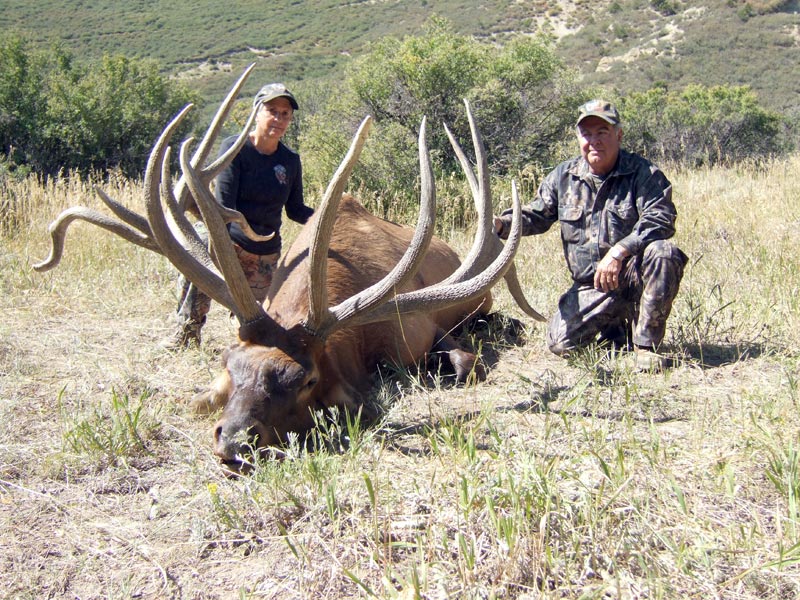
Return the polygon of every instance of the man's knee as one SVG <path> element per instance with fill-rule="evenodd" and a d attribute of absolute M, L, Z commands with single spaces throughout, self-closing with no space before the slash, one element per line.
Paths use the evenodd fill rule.
<path fill-rule="evenodd" d="M 680 264 L 682 268 L 689 259 L 678 246 L 670 240 L 656 240 L 647 245 L 643 254 L 643 259 L 645 263 L 657 260 L 670 260 Z"/>
<path fill-rule="evenodd" d="M 554 354 L 562 357 L 566 356 L 569 352 L 575 348 L 575 343 L 566 335 L 567 331 L 566 324 L 557 313 L 551 320 L 547 333 L 547 345 L 549 350 Z"/>

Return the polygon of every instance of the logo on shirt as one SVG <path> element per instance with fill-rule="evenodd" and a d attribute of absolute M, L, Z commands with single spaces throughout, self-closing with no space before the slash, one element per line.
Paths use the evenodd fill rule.
<path fill-rule="evenodd" d="M 276 178 L 281 185 L 286 185 L 287 181 L 287 172 L 286 168 L 282 165 L 277 165 L 274 167 L 274 171 Z"/>

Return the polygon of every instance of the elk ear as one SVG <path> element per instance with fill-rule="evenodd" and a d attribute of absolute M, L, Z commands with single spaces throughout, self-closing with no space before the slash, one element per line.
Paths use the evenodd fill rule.
<path fill-rule="evenodd" d="M 231 390 L 231 380 L 229 372 L 225 369 L 217 376 L 208 389 L 195 395 L 189 403 L 192 409 L 198 414 L 210 414 L 224 407 L 228 402 Z"/>

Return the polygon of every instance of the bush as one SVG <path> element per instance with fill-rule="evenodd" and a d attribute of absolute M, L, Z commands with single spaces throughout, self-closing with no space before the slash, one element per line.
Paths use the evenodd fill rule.
<path fill-rule="evenodd" d="M 792 147 L 786 132 L 787 125 L 783 117 L 760 106 L 754 93 L 748 86 L 708 86 L 692 85 L 679 92 L 669 92 L 663 87 L 656 87 L 644 93 L 634 93 L 622 99 L 620 108 L 624 119 L 625 143 L 627 147 L 643 154 L 656 161 L 667 161 L 691 165 L 730 163 L 755 158 L 760 159 L 785 152 Z"/>
<path fill-rule="evenodd" d="M 301 140 L 304 162 L 309 173 L 317 172 L 316 165 L 324 165 L 325 174 L 338 162 L 343 148 L 364 116 L 369 113 L 375 120 L 375 129 L 360 168 L 353 175 L 354 185 L 409 198 L 416 197 L 418 128 L 424 115 L 428 120 L 428 141 L 435 167 L 440 173 L 448 174 L 461 171 L 441 125 L 446 122 L 469 155 L 472 149 L 463 100 L 468 99 L 484 138 L 493 175 L 513 172 L 532 162 L 548 162 L 553 147 L 571 127 L 575 107 L 582 99 L 575 89 L 573 76 L 557 58 L 547 40 L 521 37 L 502 47 L 453 33 L 446 20 L 434 18 L 427 25 L 423 35 L 403 38 L 384 38 L 365 55 L 351 63 L 340 89 L 333 92 L 316 121 L 305 119 Z M 331 141 L 331 123 L 336 127 L 336 142 Z"/>
<path fill-rule="evenodd" d="M 109 56 L 94 64 L 79 67 L 70 55 L 56 48 L 47 52 L 30 49 L 26 41 L 16 35 L 0 43 L 0 153 L 17 166 L 26 166 L 48 176 L 61 171 L 87 172 L 117 168 L 128 176 L 140 176 L 152 146 L 163 128 L 184 105 L 196 99 L 196 95 L 161 75 L 156 63 Z M 191 113 L 178 135 L 183 136 L 191 127 L 193 121 Z"/>

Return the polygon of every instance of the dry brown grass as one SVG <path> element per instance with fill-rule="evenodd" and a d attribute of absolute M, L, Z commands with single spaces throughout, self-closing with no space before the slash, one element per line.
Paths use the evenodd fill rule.
<path fill-rule="evenodd" d="M 592 348 L 569 363 L 546 353 L 542 326 L 529 324 L 519 340 L 497 321 L 462 338 L 483 343 L 487 358 L 498 357 L 485 384 L 464 388 L 387 371 L 375 397 L 387 410 L 383 422 L 351 433 L 350 448 L 308 454 L 295 449 L 285 461 L 261 464 L 250 479 L 227 480 L 210 452 L 210 418 L 193 416 L 183 402 L 214 376 L 220 351 L 236 334 L 225 313 L 214 307 L 203 347 L 174 355 L 159 349 L 156 342 L 170 329 L 173 271 L 162 259 L 82 224 L 73 228 L 62 265 L 48 274 L 33 274 L 29 265 L 47 255 L 46 225 L 58 211 L 70 205 L 95 202 L 84 183 L 6 183 L 2 198 L 4 231 L 0 253 L 0 595 L 11 598 L 677 598 L 796 598 L 800 592 L 800 484 L 798 407 L 800 316 L 800 157 L 759 168 L 672 172 L 680 215 L 678 241 L 691 258 L 667 338 L 678 365 L 661 375 L 635 375 Z M 518 261 L 534 306 L 549 313 L 567 282 L 557 233 L 525 240 Z M 137 185 L 113 182 L 112 195 L 138 204 Z M 496 304 L 503 315 L 518 317 L 503 289 Z M 464 253 L 469 241 L 456 232 L 452 240 Z M 325 436 L 334 448 L 343 435 L 333 430 Z"/>

